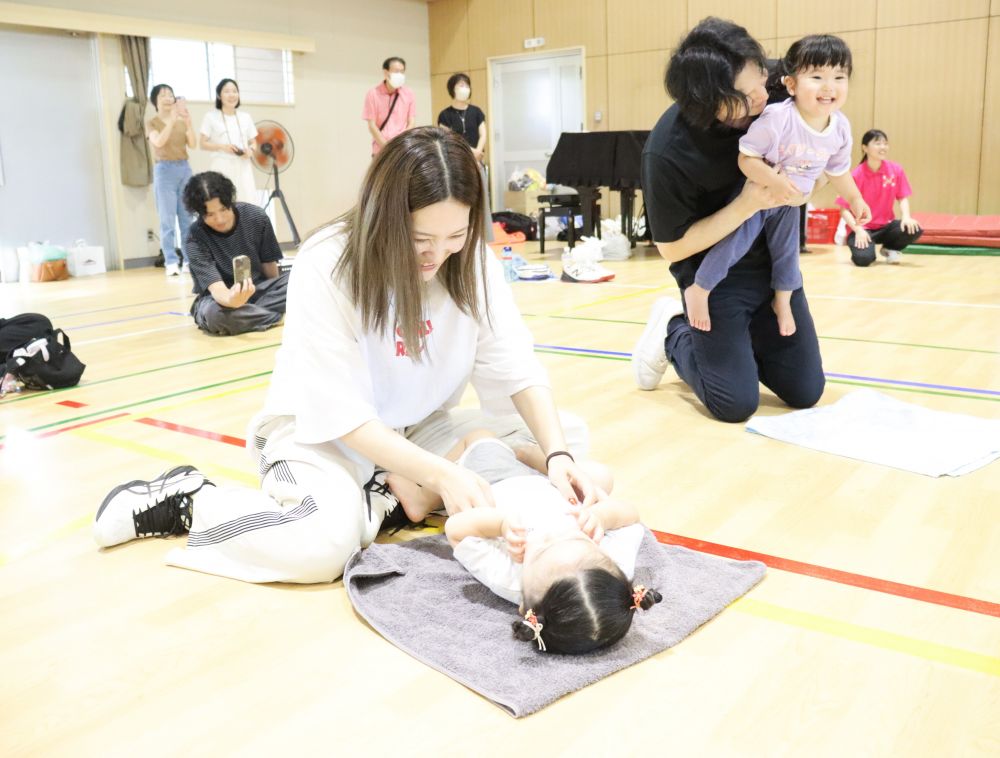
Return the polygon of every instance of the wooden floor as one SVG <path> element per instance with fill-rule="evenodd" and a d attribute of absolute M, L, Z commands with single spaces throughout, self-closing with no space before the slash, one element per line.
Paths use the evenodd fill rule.
<path fill-rule="evenodd" d="M 166 280 L 161 271 L 145 270 L 49 284 L 0 286 L 3 314 L 42 310 L 69 333 L 88 369 L 79 388 L 0 401 L 0 724 L 0 755 L 385 755 L 1000 756 L 1000 462 L 960 478 L 933 479 L 792 447 L 710 419 L 671 369 L 657 392 L 638 392 L 627 359 L 655 298 L 677 293 L 661 259 L 642 247 L 631 261 L 610 264 L 618 279 L 604 284 L 516 283 L 516 293 L 564 408 L 585 417 L 592 431 L 594 455 L 615 467 L 618 494 L 637 503 L 647 526 L 666 533 L 760 554 L 772 565 L 762 585 L 679 645 L 517 722 L 483 699 L 393 647 L 354 616 L 341 583 L 307 587 L 251 585 L 163 566 L 162 557 L 175 543 L 151 539 L 99 553 L 89 531 L 96 507 L 112 485 L 184 462 L 195 463 L 214 479 L 254 484 L 251 459 L 240 447 L 246 421 L 262 400 L 281 330 L 233 338 L 203 337 L 185 316 L 191 300 L 187 278 Z M 802 263 L 829 380 L 823 405 L 867 385 L 923 407 L 1000 419 L 1000 258 L 906 256 L 902 265 L 854 269 L 843 249 L 819 248 Z M 765 391 L 761 414 L 786 411 Z"/>

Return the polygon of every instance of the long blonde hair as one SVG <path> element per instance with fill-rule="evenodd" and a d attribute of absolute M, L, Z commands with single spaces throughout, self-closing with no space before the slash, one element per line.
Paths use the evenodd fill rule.
<path fill-rule="evenodd" d="M 449 198 L 469 206 L 469 232 L 463 249 L 447 258 L 437 275 L 460 310 L 478 320 L 488 305 L 485 299 L 486 262 L 481 252 L 485 196 L 477 161 L 463 138 L 446 129 L 422 127 L 409 130 L 390 141 L 373 161 L 363 181 L 357 205 L 343 217 L 347 238 L 344 251 L 333 275 L 343 277 L 356 306 L 360 309 L 364 329 L 382 334 L 397 329 L 411 358 L 420 360 L 426 288 L 422 279 L 414 244 L 411 213 Z M 485 296 L 481 306 L 478 297 L 479 281 Z M 396 323 L 390 323 L 390 309 L 394 309 Z"/>

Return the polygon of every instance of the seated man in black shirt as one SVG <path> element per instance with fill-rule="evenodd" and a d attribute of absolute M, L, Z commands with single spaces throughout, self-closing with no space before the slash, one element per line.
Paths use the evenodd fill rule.
<path fill-rule="evenodd" d="M 199 218 L 191 226 L 188 248 L 188 256 L 196 297 L 190 312 L 199 328 L 210 334 L 233 335 L 254 331 L 263 331 L 277 325 L 284 315 L 288 273 L 279 274 L 278 263 L 282 255 L 270 221 L 262 209 L 250 203 L 234 202 L 235 188 L 231 181 L 220 173 L 209 171 L 193 176 L 184 189 L 184 200 L 186 208 Z M 242 254 L 250 259 L 250 278 L 240 282 L 234 281 L 233 259 Z"/>
<path fill-rule="evenodd" d="M 767 104 L 765 55 L 761 47 L 742 26 L 711 17 L 694 27 L 672 55 L 666 75 L 666 87 L 674 101 L 651 131 L 643 152 L 641 168 L 644 199 L 654 242 L 682 291 L 692 283 L 705 252 L 759 210 L 802 202 L 802 197 L 779 196 L 765 187 L 746 181 L 737 164 L 739 139 Z M 712 331 L 694 330 L 686 321 L 680 301 L 663 298 L 654 305 L 652 316 L 632 355 L 633 374 L 640 389 L 654 390 L 670 363 L 716 419 L 741 422 L 757 411 L 760 382 L 789 405 L 798 408 L 812 407 L 821 397 L 825 382 L 814 324 L 802 288 L 792 292 L 791 307 L 798 328 L 794 336 L 780 336 L 772 302 L 770 258 L 763 233 L 714 290 L 708 302 Z"/>

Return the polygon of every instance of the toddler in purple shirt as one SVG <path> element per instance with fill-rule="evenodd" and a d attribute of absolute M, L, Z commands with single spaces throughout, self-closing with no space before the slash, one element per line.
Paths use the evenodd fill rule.
<path fill-rule="evenodd" d="M 810 35 L 792 44 L 782 62 L 785 73 L 783 82 L 791 97 L 783 102 L 769 105 L 740 140 L 739 167 L 748 179 L 783 194 L 791 189 L 805 197 L 810 193 L 824 172 L 856 217 L 870 218 L 870 212 L 850 173 L 852 140 L 849 121 L 840 111 L 846 100 L 853 56 L 842 39 L 831 35 Z M 694 283 L 683 291 L 690 325 L 705 332 L 711 330 L 708 302 L 711 290 L 724 278 L 732 265 L 747 253 L 755 239 L 764 230 L 772 262 L 773 307 L 781 336 L 791 336 L 796 330 L 790 302 L 793 291 L 803 286 L 798 264 L 799 242 L 799 211 L 798 204 L 759 211 L 710 249 L 699 266 Z"/>

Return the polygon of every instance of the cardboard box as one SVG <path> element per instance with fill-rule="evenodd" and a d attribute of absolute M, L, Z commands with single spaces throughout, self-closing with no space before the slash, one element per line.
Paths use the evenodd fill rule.
<path fill-rule="evenodd" d="M 508 191 L 504 191 L 504 205 L 505 209 L 528 215 L 536 215 L 539 209 L 538 196 L 547 192 L 538 190 L 516 191 Z"/>

